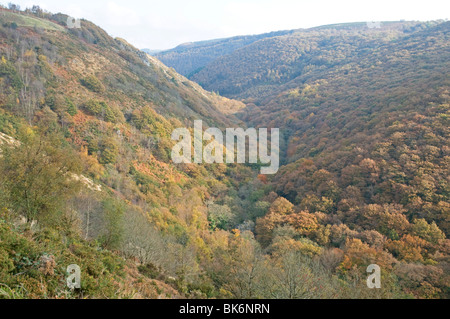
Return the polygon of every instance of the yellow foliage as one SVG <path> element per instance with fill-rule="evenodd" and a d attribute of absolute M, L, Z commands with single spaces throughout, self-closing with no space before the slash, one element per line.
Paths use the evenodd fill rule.
<path fill-rule="evenodd" d="M 309 257 L 313 257 L 321 254 L 323 249 L 316 244 L 308 240 L 302 240 L 298 241 L 293 239 L 286 239 L 277 242 L 272 246 L 276 254 L 280 254 L 288 252 L 299 252 L 304 255 Z"/>

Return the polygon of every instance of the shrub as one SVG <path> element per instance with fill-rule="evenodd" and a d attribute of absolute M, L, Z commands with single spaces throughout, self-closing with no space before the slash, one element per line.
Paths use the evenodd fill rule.
<path fill-rule="evenodd" d="M 102 120 L 113 123 L 116 123 L 116 116 L 113 111 L 104 101 L 90 100 L 85 104 L 85 107 L 88 113 L 95 116 L 100 117 Z"/>
<path fill-rule="evenodd" d="M 0 61 L 0 77 L 4 77 L 8 80 L 7 81 L 14 89 L 19 90 L 22 88 L 23 84 L 13 64 L 8 61 L 3 57 L 2 57 Z"/>
<path fill-rule="evenodd" d="M 67 113 L 71 115 L 71 116 L 75 116 L 78 112 L 77 108 L 70 98 L 66 98 L 67 109 Z"/>
<path fill-rule="evenodd" d="M 91 91 L 96 93 L 100 93 L 106 90 L 105 89 L 105 88 L 98 78 L 93 75 L 92 75 L 80 80 L 81 84 Z"/>
<path fill-rule="evenodd" d="M 114 140 L 112 139 L 104 139 L 100 144 L 100 150 L 101 154 L 99 160 L 100 164 L 111 164 L 116 162 L 119 151 L 118 147 Z"/>

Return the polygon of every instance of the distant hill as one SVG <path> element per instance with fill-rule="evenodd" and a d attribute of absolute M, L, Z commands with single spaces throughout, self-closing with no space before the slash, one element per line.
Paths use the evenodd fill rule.
<path fill-rule="evenodd" d="M 369 28 L 368 23 L 354 23 L 333 25 L 301 30 L 291 34 L 263 39 L 236 50 L 229 54 L 220 57 L 211 62 L 204 68 L 190 78 L 199 83 L 205 88 L 226 96 L 240 99 L 253 98 L 260 100 L 268 95 L 278 93 L 281 85 L 285 84 L 306 73 L 315 73 L 336 66 L 370 53 L 371 48 L 392 43 L 398 39 L 437 23 L 432 21 L 428 24 L 413 22 L 381 22 L 381 28 Z"/>
<path fill-rule="evenodd" d="M 150 55 L 154 55 L 163 51 L 164 50 L 156 50 L 146 49 L 142 49 L 142 51 Z"/>
<path fill-rule="evenodd" d="M 200 71 L 211 62 L 218 58 L 231 53 L 238 49 L 246 46 L 259 40 L 293 33 L 295 31 L 279 31 L 258 35 L 238 36 L 230 38 L 212 40 L 206 41 L 194 42 L 182 44 L 173 49 L 151 53 L 169 67 L 173 67 L 177 72 L 189 78 Z"/>

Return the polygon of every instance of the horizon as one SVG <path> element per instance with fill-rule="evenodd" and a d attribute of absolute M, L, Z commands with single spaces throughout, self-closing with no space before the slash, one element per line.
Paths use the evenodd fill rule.
<path fill-rule="evenodd" d="M 446 17 L 445 19 L 425 20 L 407 20 L 401 19 L 403 20 L 377 21 L 353 21 L 337 23 L 324 24 L 303 28 L 286 29 L 269 31 L 269 32 L 258 33 L 248 34 L 238 34 L 227 37 L 216 38 L 206 39 L 195 41 L 190 41 L 182 43 L 170 48 L 162 49 L 138 48 L 141 50 L 146 50 L 158 52 L 169 51 L 177 48 L 181 46 L 191 44 L 205 42 L 216 41 L 247 36 L 256 36 L 266 34 L 288 31 L 304 30 L 308 30 L 316 28 L 345 25 L 355 24 L 378 23 L 384 24 L 389 23 L 398 23 L 417 22 L 421 23 L 435 21 L 450 21 Z"/>
<path fill-rule="evenodd" d="M 387 0 L 376 1 L 371 9 L 354 0 L 348 0 L 337 2 L 330 0 L 309 1 L 281 0 L 276 4 L 268 0 L 245 0 L 241 1 L 231 0 L 213 2 L 206 0 L 195 0 L 187 2 L 179 0 L 170 0 L 163 3 L 156 1 L 143 2 L 138 0 L 131 0 L 125 5 L 117 1 L 101 0 L 94 3 L 82 0 L 74 4 L 68 1 L 46 0 L 20 0 L 16 1 L 0 1 L 5 7 L 10 2 L 21 6 L 21 10 L 37 5 L 43 9 L 53 13 L 63 13 L 73 17 L 91 21 L 106 31 L 112 36 L 123 38 L 138 48 L 159 51 L 172 49 L 182 44 L 241 36 L 252 35 L 288 30 L 305 29 L 335 24 L 380 21 L 427 21 L 448 19 L 443 13 L 450 13 L 450 4 L 440 0 L 429 0 L 425 9 L 421 5 L 422 1 L 400 1 L 393 3 Z"/>

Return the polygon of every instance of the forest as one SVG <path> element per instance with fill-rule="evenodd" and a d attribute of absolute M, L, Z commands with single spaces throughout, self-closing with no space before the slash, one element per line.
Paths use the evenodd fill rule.
<path fill-rule="evenodd" d="M 449 298 L 449 263 L 450 169 L 449 119 L 450 23 L 439 21 L 427 23 L 397 23 L 368 32 L 360 25 L 332 26 L 259 38 L 211 61 L 189 79 L 120 38 L 113 38 L 93 23 L 82 19 L 80 29 L 67 27 L 67 15 L 49 13 L 36 6 L 25 10 L 12 6 L 0 9 L 0 299 L 41 298 L 72 299 L 83 298 L 202 298 L 295 299 L 340 298 Z M 280 128 L 283 165 L 276 175 L 260 175 L 260 164 L 176 164 L 171 160 L 172 132 L 179 127 L 192 128 L 195 120 L 223 130 L 230 127 Z M 66 285 L 66 267 L 77 263 L 82 271 L 81 289 L 70 290 Z M 372 263 L 382 267 L 382 289 L 367 289 L 367 268 Z"/>

